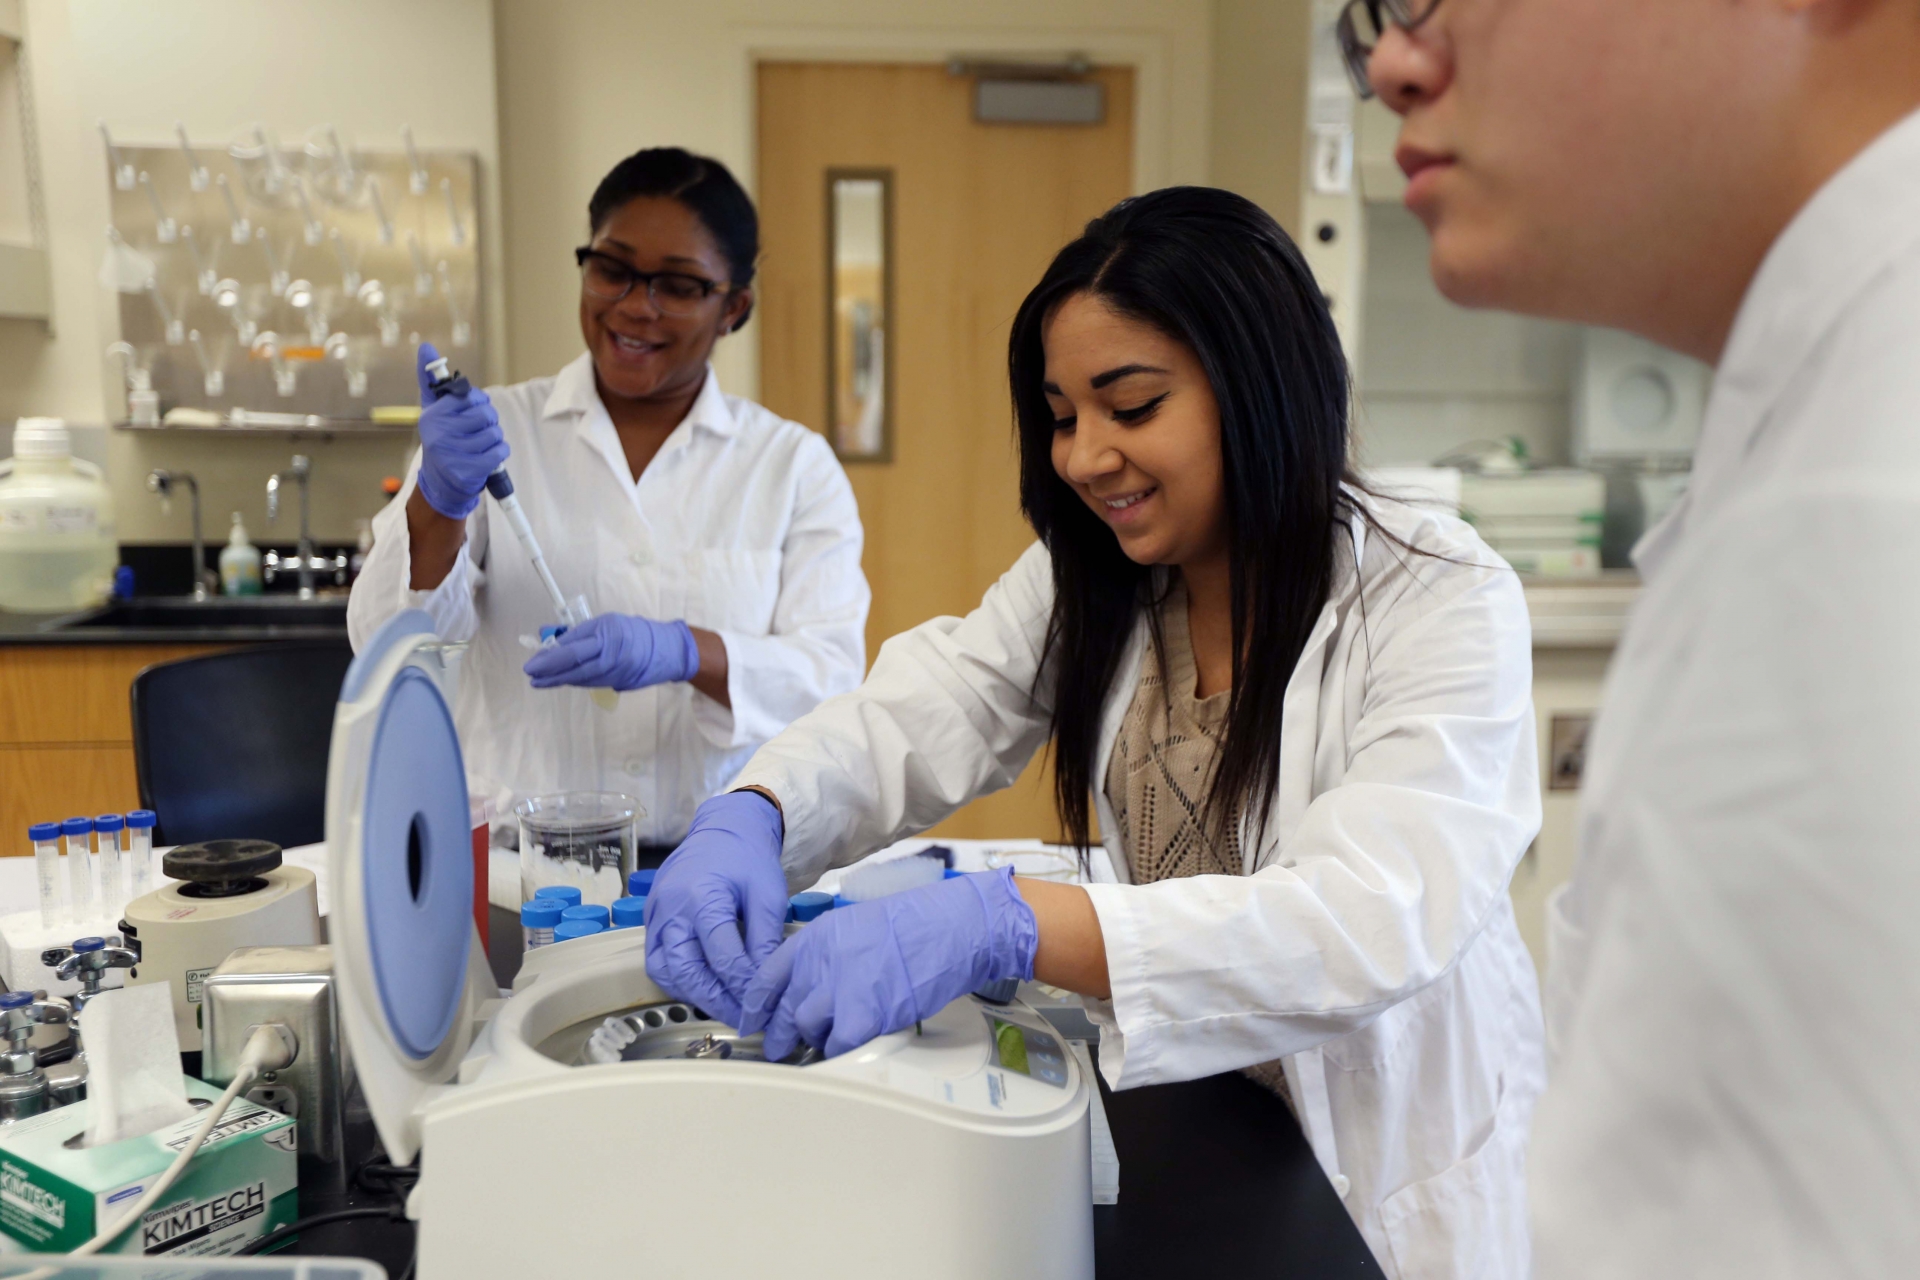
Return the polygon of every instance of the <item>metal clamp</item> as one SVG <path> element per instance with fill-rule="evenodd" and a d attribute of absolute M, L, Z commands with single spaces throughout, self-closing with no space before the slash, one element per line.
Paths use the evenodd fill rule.
<path fill-rule="evenodd" d="M 41 963 L 53 969 L 55 977 L 61 981 L 79 981 L 82 990 L 69 1000 L 76 1025 L 87 1003 L 100 993 L 107 971 L 113 967 L 132 969 L 140 962 L 140 956 L 126 947 L 108 945 L 102 937 L 85 937 L 76 940 L 71 947 L 50 948 L 41 952 Z"/>
<path fill-rule="evenodd" d="M 40 1026 L 68 1024 L 72 1016 L 66 1001 L 32 992 L 16 991 L 0 994 L 0 1030 L 9 1044 L 0 1054 L 0 1125 L 45 1112 L 49 1098 L 48 1079 L 30 1042 Z"/>

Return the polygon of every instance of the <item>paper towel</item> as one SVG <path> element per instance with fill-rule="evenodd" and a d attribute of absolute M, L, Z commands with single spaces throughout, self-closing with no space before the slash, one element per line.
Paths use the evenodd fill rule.
<path fill-rule="evenodd" d="M 186 1100 L 170 983 L 158 982 L 105 992 L 87 1003 L 81 1019 L 88 1065 L 88 1124 L 84 1143 L 90 1147 L 143 1135 L 195 1115 L 195 1108 Z"/>

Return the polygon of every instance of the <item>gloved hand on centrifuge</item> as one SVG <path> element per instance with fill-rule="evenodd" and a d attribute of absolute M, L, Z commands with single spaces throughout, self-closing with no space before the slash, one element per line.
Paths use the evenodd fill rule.
<path fill-rule="evenodd" d="M 1036 918 L 1014 885 L 1010 867 L 991 872 L 965 875 L 827 912 L 782 944 L 761 967 L 742 998 L 744 1034 L 764 1029 L 767 1060 L 784 1058 L 801 1038 L 832 1056 L 855 1049 L 878 1036 L 907 1028 L 981 986 L 1012 976 L 1031 980 L 1038 939 Z"/>
<path fill-rule="evenodd" d="M 418 429 L 423 452 L 416 485 L 432 509 L 452 519 L 464 519 L 476 507 L 489 475 L 506 462 L 510 452 L 499 424 L 498 415 L 485 392 L 475 388 L 464 395 L 433 396 L 427 364 L 440 358 L 430 343 L 419 347 L 417 372 L 422 408 Z"/>
<path fill-rule="evenodd" d="M 707 799 L 696 811 L 688 835 L 657 872 L 645 907 L 646 965 L 649 976 L 667 992 L 736 1027 L 741 1021 L 740 999 L 762 963 L 781 945 L 790 894 L 780 859 L 785 826 L 779 808 L 764 796 L 753 791 L 738 791 Z"/>
<path fill-rule="evenodd" d="M 692 679 L 700 671 L 698 649 L 690 628 L 683 621 L 657 622 L 641 617 L 619 614 L 601 614 L 562 632 L 551 646 L 541 648 L 522 667 L 536 689 L 564 686 L 604 687 L 623 691 Z"/>

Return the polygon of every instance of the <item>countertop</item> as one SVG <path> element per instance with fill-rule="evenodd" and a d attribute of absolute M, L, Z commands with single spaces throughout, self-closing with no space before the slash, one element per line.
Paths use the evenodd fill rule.
<path fill-rule="evenodd" d="M 0 610 L 0 645 L 228 645 L 291 641 L 347 643 L 344 594 L 304 602 L 291 595 L 244 598 L 244 602 L 218 599 L 201 604 L 173 597 L 138 597 L 87 610 L 52 613 L 22 613 Z"/>
<path fill-rule="evenodd" d="M 1639 576 L 1631 570 L 1606 570 L 1596 577 L 1587 579 L 1523 577 L 1522 582 L 1531 620 L 1534 648 L 1610 648 L 1618 642 L 1641 589 Z"/>

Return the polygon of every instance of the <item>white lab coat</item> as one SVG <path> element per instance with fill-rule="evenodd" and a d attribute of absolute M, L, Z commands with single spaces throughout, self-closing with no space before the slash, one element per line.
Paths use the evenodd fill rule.
<path fill-rule="evenodd" d="M 1576 877 L 1550 916 L 1549 1016 L 1558 1058 L 1540 1116 L 1532 1162 L 1538 1249 L 1542 1277 L 1920 1277 L 1920 660 L 1920 171 L 1920 114 L 1884 135 L 1825 185 L 1775 242 L 1745 296 L 1716 377 L 1688 495 L 1635 552 L 1647 586 L 1618 650 L 1588 755 Z"/>
<path fill-rule="evenodd" d="M 585 594 L 594 610 L 679 620 L 720 633 L 728 651 L 730 710 L 683 682 L 623 693 L 614 712 L 599 710 L 581 690 L 535 691 L 521 669 L 529 654 L 521 639 L 556 621 L 530 561 L 488 495 L 468 520 L 468 541 L 450 575 L 432 592 L 411 591 L 405 508 L 420 463 L 416 452 L 403 492 L 374 519 L 375 544 L 350 599 L 347 623 L 355 646 L 404 607 L 426 608 L 444 639 L 472 642 L 462 659 L 455 712 L 469 773 L 523 796 L 585 786 L 633 794 L 646 809 L 642 840 L 672 844 L 684 835 L 695 807 L 737 771 L 755 747 L 826 698 L 857 686 L 864 668 L 864 626 L 871 595 L 861 569 L 862 530 L 850 484 L 823 437 L 744 399 L 723 395 L 711 370 L 695 403 L 636 482 L 594 383 L 590 357 L 584 354 L 556 375 L 489 391 L 512 455 L 508 467 L 523 508 L 564 593 Z"/>
<path fill-rule="evenodd" d="M 1336 583 L 1285 691 L 1282 751 L 1271 825 L 1258 847 L 1246 841 L 1249 874 L 1122 885 L 1128 863 L 1110 835 L 1089 889 L 1106 940 L 1113 1001 L 1088 1003 L 1101 1027 L 1100 1066 L 1113 1088 L 1195 1078 L 1281 1057 L 1306 1136 L 1387 1274 L 1412 1280 L 1518 1280 L 1528 1274 L 1522 1155 L 1531 1105 L 1542 1083 L 1542 1035 L 1534 971 L 1516 928 L 1506 888 L 1540 818 L 1528 616 L 1518 581 L 1461 521 L 1383 501 L 1379 516 L 1403 539 L 1451 560 L 1408 554 L 1356 523 L 1336 549 Z M 785 862 L 793 885 L 935 823 L 973 797 L 1010 785 L 1048 736 L 1048 710 L 1030 698 L 1052 599 L 1050 560 L 1036 544 L 964 619 L 938 618 L 887 642 L 862 689 L 824 704 L 758 752 L 737 782 L 765 785 L 786 803 Z M 1142 618 L 1105 711 L 1095 778 L 1101 778 L 1147 651 Z M 1097 798 L 1102 832 L 1118 830 L 1103 795 Z M 1356 548 L 1364 548 L 1364 593 L 1353 571 Z"/>

